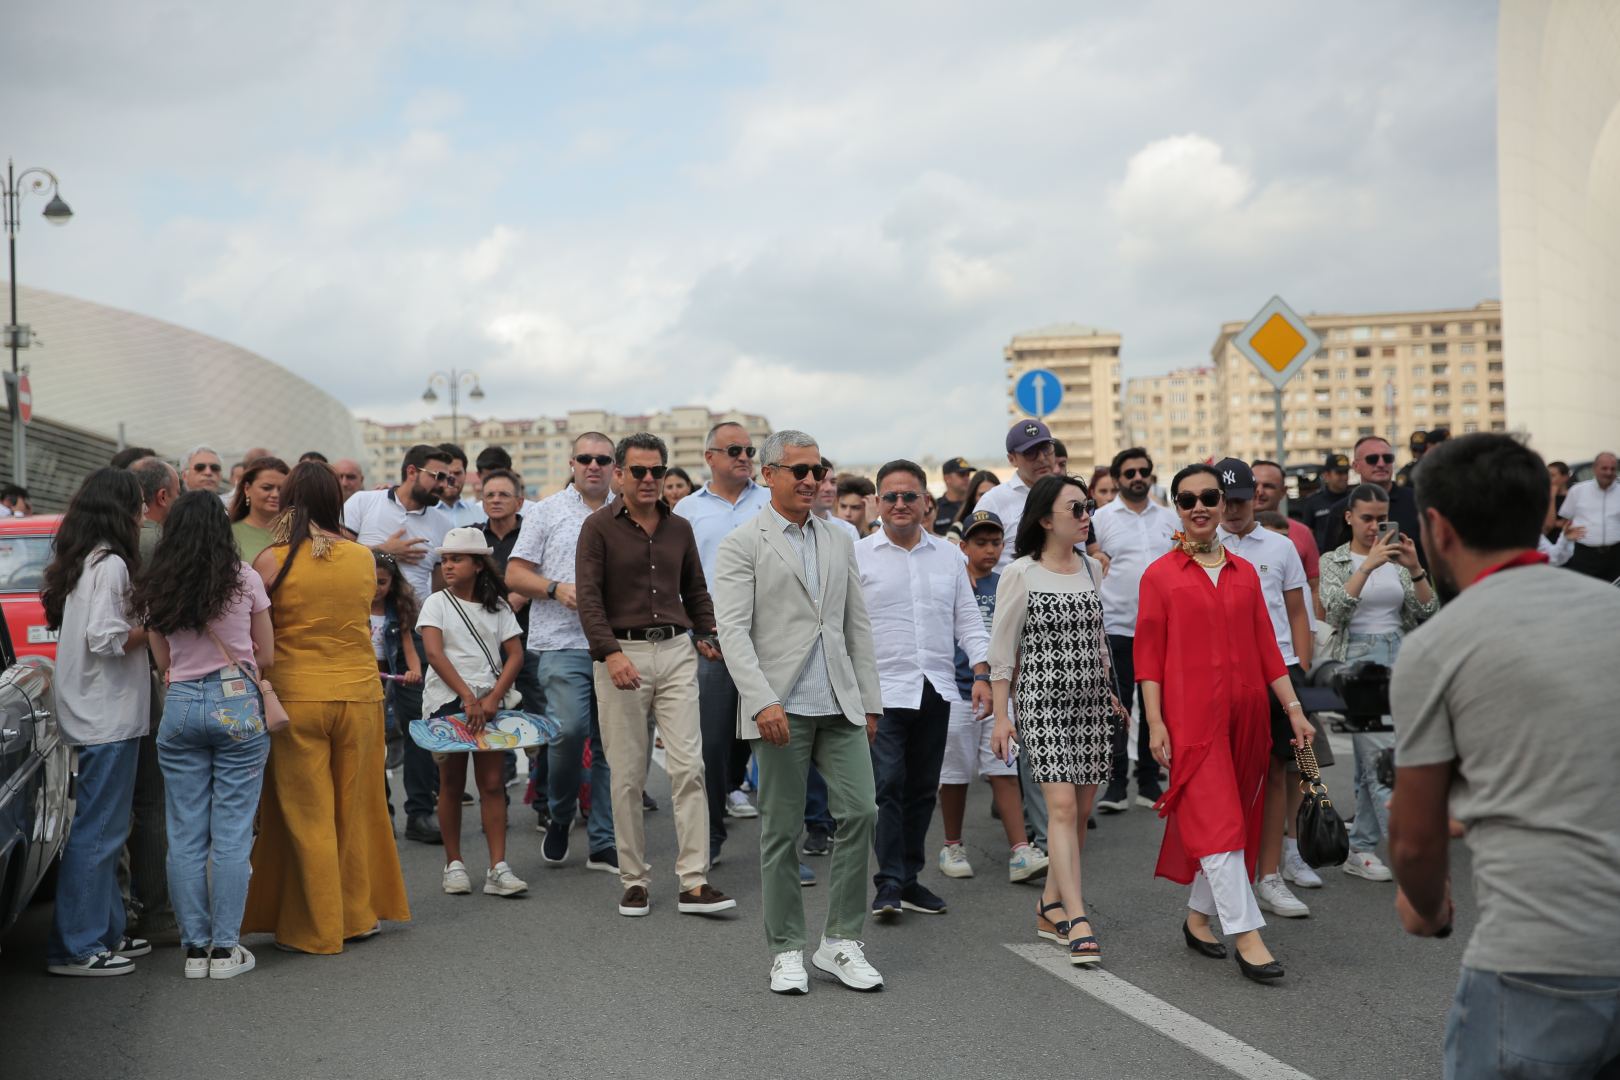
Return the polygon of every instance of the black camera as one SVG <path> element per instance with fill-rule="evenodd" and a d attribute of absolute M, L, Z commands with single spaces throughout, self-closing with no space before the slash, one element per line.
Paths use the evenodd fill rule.
<path fill-rule="evenodd" d="M 1304 703 L 1311 712 L 1328 711 L 1340 713 L 1344 720 L 1335 724 L 1336 729 L 1353 732 L 1383 732 L 1394 730 L 1384 719 L 1390 712 L 1390 670 L 1387 666 L 1370 661 L 1342 662 L 1329 660 L 1319 665 L 1310 673 L 1311 691 L 1306 695 L 1311 699 Z"/>

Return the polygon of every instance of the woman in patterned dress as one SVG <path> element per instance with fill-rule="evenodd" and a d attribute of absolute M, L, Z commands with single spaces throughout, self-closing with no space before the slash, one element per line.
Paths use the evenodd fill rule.
<path fill-rule="evenodd" d="M 1095 508 L 1081 479 L 1054 474 L 1038 481 L 1029 495 L 1015 541 L 1015 560 L 1001 573 L 989 654 L 994 707 L 993 752 L 1008 760 L 1016 752 L 1027 754 L 1031 778 L 1041 785 L 1049 815 L 1050 867 L 1037 914 L 1037 934 L 1068 946 L 1073 965 L 1100 963 L 1100 946 L 1090 927 L 1082 898 L 1080 857 L 1097 785 L 1110 779 L 1112 725 L 1118 721 L 1120 707 L 1111 686 L 1099 593 L 1100 566 L 1080 551 L 1088 538 L 1090 514 Z"/>

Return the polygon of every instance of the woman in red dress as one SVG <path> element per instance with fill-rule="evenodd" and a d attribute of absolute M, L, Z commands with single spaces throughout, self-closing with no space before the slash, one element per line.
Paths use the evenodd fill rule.
<path fill-rule="evenodd" d="M 1193 886 L 1183 932 L 1188 946 L 1210 958 L 1224 958 L 1227 950 L 1211 929 L 1210 917 L 1218 913 L 1223 931 L 1234 936 L 1236 958 L 1244 976 L 1266 982 L 1285 974 L 1259 936 L 1264 922 L 1250 886 L 1258 852 L 1271 737 L 1267 685 L 1287 711 L 1298 742 L 1313 737 L 1277 646 L 1256 570 L 1242 558 L 1227 553 L 1214 537 L 1222 516 L 1223 494 L 1219 475 L 1208 465 L 1192 465 L 1175 475 L 1170 490 L 1182 522 L 1178 546 L 1149 566 L 1142 577 L 1134 653 L 1154 758 L 1170 769 L 1170 787 L 1155 806 L 1167 823 L 1155 875 Z"/>

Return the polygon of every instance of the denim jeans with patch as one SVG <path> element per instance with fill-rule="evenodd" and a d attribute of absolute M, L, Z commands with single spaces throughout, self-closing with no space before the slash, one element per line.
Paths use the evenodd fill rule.
<path fill-rule="evenodd" d="M 1620 976 L 1581 976 L 1493 972 L 1463 967 L 1445 1033 L 1445 1080 L 1489 1080 L 1513 1078 L 1608 1078 L 1620 1076 Z"/>
<path fill-rule="evenodd" d="M 184 946 L 227 948 L 237 945 L 251 870 L 252 823 L 258 806 L 270 744 L 259 693 L 252 681 L 229 669 L 195 680 L 170 684 L 156 743 L 166 785 L 169 888 Z"/>

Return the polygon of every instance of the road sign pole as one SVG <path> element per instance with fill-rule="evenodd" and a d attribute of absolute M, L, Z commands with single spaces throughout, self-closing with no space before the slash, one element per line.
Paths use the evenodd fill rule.
<path fill-rule="evenodd" d="M 1283 388 L 1279 386 L 1274 389 L 1275 409 L 1275 459 L 1280 467 L 1286 467 L 1285 456 L 1284 396 Z"/>

